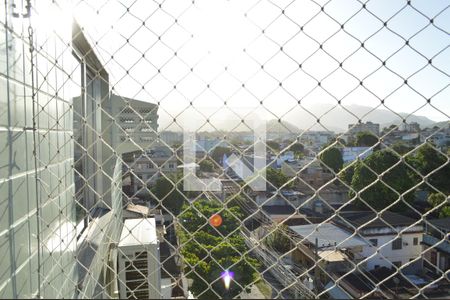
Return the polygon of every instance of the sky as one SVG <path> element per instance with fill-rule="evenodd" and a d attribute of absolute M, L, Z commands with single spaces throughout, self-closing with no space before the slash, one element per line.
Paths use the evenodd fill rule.
<path fill-rule="evenodd" d="M 347 105 L 355 104 L 424 116 L 436 121 L 450 120 L 450 2 L 446 0 L 411 1 L 409 6 L 404 0 L 375 0 L 367 1 L 345 0 L 317 1 L 303 0 L 290 1 L 282 0 L 215 0 L 117 1 L 78 1 L 73 10 L 74 16 L 84 27 L 109 73 L 114 92 L 120 95 L 159 104 L 160 128 L 195 127 L 205 126 L 206 120 L 233 118 L 238 119 L 254 109 L 260 110 L 269 118 L 288 120 L 302 128 L 308 128 L 311 124 L 302 124 L 298 117 L 306 110 L 315 116 L 321 114 L 315 110 L 318 104 Z"/>

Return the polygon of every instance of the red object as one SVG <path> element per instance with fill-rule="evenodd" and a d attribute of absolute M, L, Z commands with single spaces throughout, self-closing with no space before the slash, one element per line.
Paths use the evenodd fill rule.
<path fill-rule="evenodd" d="M 222 223 L 222 217 L 218 214 L 214 214 L 210 217 L 209 221 L 211 226 L 215 227 L 219 227 Z"/>

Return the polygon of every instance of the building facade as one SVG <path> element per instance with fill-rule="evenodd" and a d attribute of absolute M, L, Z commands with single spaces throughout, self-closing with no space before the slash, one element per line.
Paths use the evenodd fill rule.
<path fill-rule="evenodd" d="M 145 151 L 138 151 L 128 152 L 123 155 L 123 159 L 125 163 L 124 169 L 126 174 L 130 176 L 129 185 L 130 183 L 130 189 L 133 194 L 142 195 L 148 195 L 150 191 L 146 188 L 151 188 L 162 174 L 168 175 L 177 173 L 178 160 L 173 150 L 162 145 L 159 145 Z"/>
<path fill-rule="evenodd" d="M 439 276 L 443 273 L 450 269 L 450 243 L 447 237 L 450 231 L 450 217 L 439 219 L 429 220 L 426 224 L 425 232 L 423 237 L 422 244 L 424 252 L 424 268 L 429 271 Z M 450 278 L 449 274 L 446 278 Z"/>
<path fill-rule="evenodd" d="M 145 150 L 157 139 L 158 119 L 158 106 L 152 103 L 111 94 L 111 109 L 112 115 L 115 119 L 115 123 L 113 127 L 113 144 L 116 145 L 115 149 L 119 154 L 136 150 Z"/>
<path fill-rule="evenodd" d="M 380 218 L 375 218 L 374 212 L 347 212 L 339 214 L 343 219 L 337 218 L 337 224 L 342 226 L 353 232 L 354 228 L 358 228 L 359 235 L 371 243 L 363 248 L 361 254 L 366 260 L 366 268 L 368 271 L 382 267 L 393 268 L 398 268 L 403 267 L 402 272 L 407 273 L 413 273 L 421 269 L 422 261 L 414 259 L 419 258 L 422 251 L 421 245 L 423 232 L 423 226 L 411 218 L 395 213 L 387 211 L 380 214 Z M 409 264 L 412 260 L 416 260 L 413 263 Z"/>
<path fill-rule="evenodd" d="M 376 123 L 373 123 L 369 121 L 365 123 L 351 124 L 348 125 L 348 132 L 346 132 L 352 136 L 356 136 L 357 133 L 362 132 L 368 132 L 372 133 L 377 136 L 381 135 L 380 134 L 380 124 Z"/>

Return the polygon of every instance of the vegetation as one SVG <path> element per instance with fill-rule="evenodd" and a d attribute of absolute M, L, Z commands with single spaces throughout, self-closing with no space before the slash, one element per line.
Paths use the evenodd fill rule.
<path fill-rule="evenodd" d="M 269 149 L 273 151 L 278 152 L 280 149 L 280 144 L 278 142 L 274 141 L 267 141 L 266 143 Z"/>
<path fill-rule="evenodd" d="M 151 191 L 155 196 L 164 210 L 173 214 L 174 215 L 178 215 L 180 212 L 182 207 L 185 202 L 185 198 L 181 192 L 179 192 L 183 190 L 182 181 L 178 179 L 181 178 L 179 175 L 172 175 L 167 178 L 163 176 L 157 179 L 156 184 L 152 187 Z"/>
<path fill-rule="evenodd" d="M 370 132 L 358 132 L 356 138 L 354 145 L 358 147 L 371 147 L 377 144 L 379 140 L 377 136 Z M 377 146 L 376 149 L 379 149 L 379 146 Z"/>
<path fill-rule="evenodd" d="M 450 203 L 448 199 L 444 194 L 438 193 L 431 193 L 428 197 L 427 201 L 431 207 L 431 209 L 435 209 L 436 207 L 440 205 L 444 202 L 446 202 L 446 204 L 444 204 L 435 210 L 435 214 L 440 218 L 450 217 Z"/>
<path fill-rule="evenodd" d="M 269 234 L 264 241 L 266 245 L 280 253 L 285 253 L 291 250 L 291 242 L 286 233 L 288 230 L 288 226 L 284 224 L 274 224 L 270 230 L 272 233 Z"/>
<path fill-rule="evenodd" d="M 225 153 L 228 157 L 231 153 L 231 149 L 227 147 L 218 146 L 214 148 L 211 154 L 211 157 L 220 165 L 222 165 L 222 161 Z"/>
<path fill-rule="evenodd" d="M 450 185 L 449 181 L 450 175 L 450 165 L 447 161 L 447 157 L 435 149 L 430 142 L 422 145 L 413 153 L 407 156 L 407 162 L 413 166 L 415 170 L 419 172 L 421 176 L 429 176 L 426 181 L 435 188 L 447 195 L 450 194 Z M 425 187 L 431 192 L 435 191 L 428 185 Z M 435 172 L 432 174 L 430 173 Z"/>
<path fill-rule="evenodd" d="M 304 145 L 301 143 L 297 142 L 288 147 L 287 151 L 292 151 L 294 152 L 294 156 L 298 159 L 303 157 L 305 154 L 305 150 L 306 152 Z"/>
<path fill-rule="evenodd" d="M 272 290 L 271 286 L 264 281 L 265 280 L 259 279 L 255 284 L 260 291 L 265 297 L 267 299 L 271 299 L 272 297 Z"/>
<path fill-rule="evenodd" d="M 233 298 L 243 291 L 240 286 L 246 287 L 258 278 L 257 269 L 260 265 L 258 261 L 244 254 L 248 250 L 243 237 L 236 230 L 240 226 L 243 213 L 240 207 L 236 206 L 229 207 L 225 210 L 221 210 L 223 207 L 221 203 L 204 200 L 200 200 L 191 205 L 185 207 L 186 211 L 180 215 L 181 225 L 178 231 L 182 247 L 181 252 L 186 262 L 185 271 L 187 277 L 193 280 L 191 291 L 200 299 L 211 299 L 224 296 Z M 225 269 L 234 272 L 234 281 L 239 283 L 239 285 L 232 282 L 229 290 L 225 289 L 222 280 L 217 280 Z M 223 221 L 222 225 L 217 228 L 212 227 L 208 222 L 210 216 L 217 213 L 221 214 Z"/>
<path fill-rule="evenodd" d="M 411 176 L 405 164 L 401 162 L 399 157 L 389 150 L 382 150 L 373 153 L 363 161 L 356 162 L 354 169 L 354 173 L 352 177 L 351 185 L 353 189 L 359 192 L 365 189 L 360 195 L 360 199 L 364 200 L 369 205 L 376 210 L 380 210 L 397 201 L 402 193 L 414 186 L 415 182 Z M 399 211 L 405 209 L 405 202 L 399 201 L 392 209 Z M 411 203 L 413 199 L 413 191 L 404 195 L 404 200 Z M 364 207 L 363 202 L 357 201 L 356 203 Z M 351 191 L 349 196 L 354 197 L 353 192 Z M 374 183 L 379 176 L 380 180 Z"/>
<path fill-rule="evenodd" d="M 354 162 L 353 164 L 349 164 L 341 173 L 340 176 L 339 176 L 342 181 L 349 185 L 351 185 L 352 179 L 354 174 L 355 164 Z"/>
<path fill-rule="evenodd" d="M 450 194 L 450 185 L 448 181 L 450 177 L 450 166 L 447 162 L 446 156 L 442 154 L 434 148 L 432 144 L 428 143 L 422 145 L 417 149 L 403 158 L 399 157 L 398 154 L 403 155 L 412 150 L 409 146 L 403 143 L 397 143 L 392 146 L 394 151 L 387 149 L 375 152 L 362 161 L 357 161 L 340 174 L 340 178 L 358 192 L 364 190 L 360 195 L 360 200 L 363 200 L 374 209 L 382 209 L 395 202 L 399 199 L 401 194 L 414 187 L 422 180 L 426 182 L 420 187 L 431 193 L 428 199 L 429 204 L 432 208 L 449 199 L 444 196 Z M 401 211 L 405 209 L 405 202 L 412 202 L 414 199 L 414 189 L 404 195 L 403 200 L 394 205 L 392 210 Z M 440 217 L 450 216 L 450 205 L 442 205 L 435 215 Z M 364 206 L 363 201 L 356 201 L 360 206 Z M 408 167 L 402 159 L 404 159 L 412 168 Z M 381 180 L 374 183 L 377 179 L 378 175 Z M 350 197 L 354 197 L 354 193 L 350 192 Z M 436 194 L 436 189 L 441 192 Z"/>
<path fill-rule="evenodd" d="M 291 178 L 282 173 L 281 170 L 279 170 L 272 168 L 267 168 L 266 171 L 266 180 L 269 184 L 269 185 L 273 186 L 278 189 L 288 182 Z M 293 182 L 292 181 L 287 184 L 284 188 L 292 188 L 293 184 Z"/>
<path fill-rule="evenodd" d="M 200 169 L 200 171 L 207 172 L 213 172 L 214 170 L 214 163 L 208 160 L 204 159 L 199 163 Z"/>
<path fill-rule="evenodd" d="M 392 149 L 398 153 L 398 154 L 403 155 L 412 150 L 412 147 L 408 145 L 403 142 L 395 142 L 391 147 Z"/>
<path fill-rule="evenodd" d="M 331 168 L 334 172 L 338 172 L 342 169 L 343 165 L 343 161 L 341 152 L 338 148 L 334 147 L 329 147 L 321 153 L 319 159 L 320 159 L 322 164 L 325 168 L 326 169 Z"/>

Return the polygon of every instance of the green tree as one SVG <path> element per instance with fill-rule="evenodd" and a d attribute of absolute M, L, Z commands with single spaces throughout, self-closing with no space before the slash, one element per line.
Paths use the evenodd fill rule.
<path fill-rule="evenodd" d="M 356 137 L 355 144 L 355 146 L 360 147 L 371 147 L 378 143 L 378 137 L 372 133 L 370 132 L 359 132 Z M 379 146 L 375 147 L 378 148 L 379 148 Z"/>
<path fill-rule="evenodd" d="M 265 244 L 280 253 L 283 254 L 287 252 L 292 249 L 291 244 L 291 242 L 287 234 L 288 230 L 288 226 L 284 224 L 274 224 L 270 230 L 272 232 L 266 237 L 265 242 Z"/>
<path fill-rule="evenodd" d="M 180 177 L 174 174 L 166 177 L 162 176 L 158 178 L 155 184 L 151 189 L 151 192 L 155 195 L 156 199 L 161 207 L 168 212 L 172 213 L 174 215 L 178 215 L 185 201 L 184 195 L 179 191 L 182 191 L 182 182 L 178 181 Z"/>
<path fill-rule="evenodd" d="M 279 170 L 272 168 L 267 168 L 266 171 L 266 181 L 273 186 L 278 189 L 289 181 L 291 178 L 282 173 L 281 170 Z M 293 186 L 293 182 L 291 182 L 285 186 L 283 187 L 286 188 L 290 188 Z"/>
<path fill-rule="evenodd" d="M 443 218 L 450 217 L 450 205 L 445 205 L 441 210 L 439 214 L 439 218 Z"/>
<path fill-rule="evenodd" d="M 412 150 L 412 148 L 413 147 L 409 146 L 403 142 L 395 142 L 391 147 L 392 149 L 401 155 L 403 155 Z"/>
<path fill-rule="evenodd" d="M 271 151 L 278 152 L 280 149 L 280 144 L 278 142 L 274 141 L 267 141 L 266 143 L 268 147 L 268 150 L 273 150 Z"/>
<path fill-rule="evenodd" d="M 243 253 L 248 252 L 244 239 L 236 229 L 240 226 L 243 213 L 239 206 L 228 206 L 225 210 L 221 203 L 203 200 L 199 200 L 189 206 L 185 206 L 186 210 L 180 216 L 181 226 L 177 230 L 181 243 L 181 253 L 184 258 L 187 277 L 193 280 L 190 290 L 201 299 L 211 299 L 226 296 L 232 298 L 237 296 L 242 290 L 239 285 L 247 286 L 257 278 L 256 268 L 260 266 L 258 261 Z M 240 284 L 232 283 L 229 290 L 225 290 L 223 283 L 219 278 L 224 269 L 234 272 L 234 281 Z M 215 228 L 208 224 L 209 217 L 214 214 L 220 214 L 223 220 L 222 226 Z"/>
<path fill-rule="evenodd" d="M 295 157 L 300 158 L 304 156 L 305 154 L 305 149 L 303 144 L 298 142 L 295 143 L 288 147 L 287 151 L 293 151 L 295 156 Z"/>
<path fill-rule="evenodd" d="M 222 161 L 224 154 L 228 156 L 231 154 L 231 149 L 227 147 L 218 146 L 214 148 L 211 154 L 211 156 L 220 166 L 222 163 Z"/>
<path fill-rule="evenodd" d="M 341 152 L 338 148 L 334 147 L 328 147 L 330 148 L 326 148 L 320 155 L 319 158 L 322 164 L 326 167 L 330 168 L 335 171 L 333 172 L 338 172 L 342 169 L 343 165 L 343 161 Z"/>
<path fill-rule="evenodd" d="M 431 207 L 431 209 L 433 209 L 440 205 L 444 202 L 446 202 L 446 204 L 444 204 L 434 212 L 440 218 L 450 217 L 450 203 L 448 199 L 444 194 L 438 193 L 432 193 L 428 196 L 427 201 Z"/>
<path fill-rule="evenodd" d="M 399 163 L 400 159 L 391 150 L 382 150 L 373 153 L 363 161 L 358 161 L 355 165 L 354 173 L 351 184 L 352 188 L 358 192 L 367 187 L 360 195 L 360 199 L 364 200 L 369 205 L 376 210 L 380 210 L 393 203 L 399 199 L 399 195 L 405 192 L 414 186 L 415 182 L 411 177 L 405 164 L 401 162 Z M 400 201 L 391 209 L 400 211 L 405 209 L 405 203 Z M 404 194 L 404 200 L 408 202 L 412 202 L 414 191 Z M 366 206 L 360 201 L 355 202 L 364 208 Z M 379 175 L 381 180 L 373 184 L 377 179 Z M 350 197 L 355 196 L 350 191 Z"/>
<path fill-rule="evenodd" d="M 200 169 L 201 171 L 206 172 L 213 172 L 214 168 L 214 163 L 208 160 L 204 159 L 199 163 Z"/>
<path fill-rule="evenodd" d="M 341 172 L 340 176 L 339 176 L 342 181 L 349 185 L 351 185 L 352 180 L 354 173 L 355 163 L 349 165 Z"/>
<path fill-rule="evenodd" d="M 435 149 L 430 143 L 425 143 L 418 148 L 414 153 L 410 154 L 407 158 L 407 162 L 411 164 L 422 176 L 429 176 L 426 181 L 435 188 L 445 194 L 450 194 L 450 185 L 449 181 L 450 175 L 450 165 L 448 162 L 448 158 Z M 434 191 L 429 185 L 427 190 Z M 435 172 L 432 174 L 430 173 Z"/>
<path fill-rule="evenodd" d="M 295 143 L 289 147 L 289 151 L 290 150 L 294 152 L 304 152 L 305 150 L 304 145 L 302 143 L 296 142 L 298 143 Z"/>

